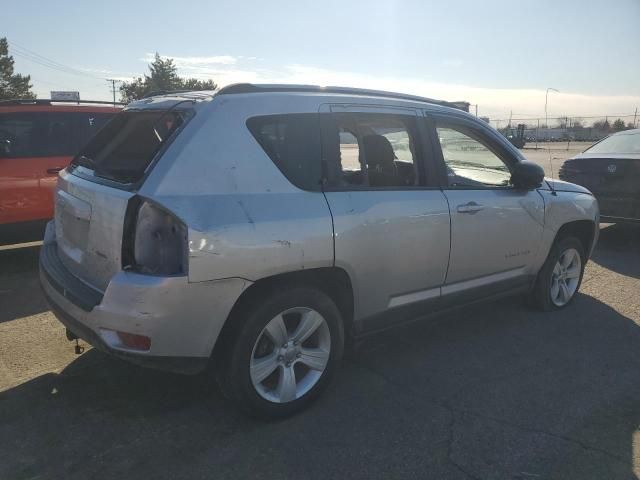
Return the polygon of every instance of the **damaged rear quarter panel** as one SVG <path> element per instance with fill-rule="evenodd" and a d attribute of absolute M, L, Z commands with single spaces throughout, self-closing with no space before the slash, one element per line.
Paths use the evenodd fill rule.
<path fill-rule="evenodd" d="M 245 125 L 250 116 L 278 113 L 277 107 L 290 112 L 290 107 L 281 104 L 267 105 L 268 111 L 258 111 L 255 100 L 246 102 L 236 99 L 230 109 L 223 97 L 213 102 L 190 123 L 189 141 L 182 143 L 177 140 L 174 148 L 161 158 L 144 185 L 141 194 L 154 200 L 178 216 L 189 228 L 189 281 L 196 282 L 236 277 L 253 281 L 276 274 L 312 268 L 334 266 L 333 229 L 331 215 L 323 193 L 304 191 L 291 184 L 257 143 Z M 316 104 L 298 105 L 299 110 L 312 112 L 317 110 Z"/>
<path fill-rule="evenodd" d="M 194 282 L 225 278 L 238 277 L 253 281 L 276 274 L 312 268 L 333 266 L 332 224 L 323 193 L 301 192 L 285 194 L 210 196 L 198 199 L 198 203 L 210 207 L 189 214 L 189 279 Z M 174 211 L 182 213 L 185 206 L 174 205 Z"/>

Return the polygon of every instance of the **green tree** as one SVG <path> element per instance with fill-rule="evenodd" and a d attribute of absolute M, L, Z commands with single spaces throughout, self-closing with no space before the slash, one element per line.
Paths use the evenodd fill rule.
<path fill-rule="evenodd" d="M 31 90 L 32 86 L 30 76 L 28 75 L 14 74 L 14 61 L 13 57 L 9 55 L 8 46 L 8 42 L 6 38 L 0 38 L 0 100 L 17 99 L 33 99 L 37 97 Z"/>
<path fill-rule="evenodd" d="M 614 121 L 613 126 L 613 130 L 617 132 L 618 131 L 626 130 L 625 129 L 625 123 L 622 119 L 618 118 L 618 119 Z"/>
<path fill-rule="evenodd" d="M 177 69 L 172 58 L 163 59 L 157 52 L 153 62 L 149 64 L 149 74 L 142 77 L 138 77 L 130 82 L 124 82 L 120 87 L 121 100 L 126 103 L 139 99 L 153 92 L 179 90 L 216 90 L 217 84 L 212 80 L 201 80 L 194 78 L 189 78 L 185 79 L 178 76 Z"/>

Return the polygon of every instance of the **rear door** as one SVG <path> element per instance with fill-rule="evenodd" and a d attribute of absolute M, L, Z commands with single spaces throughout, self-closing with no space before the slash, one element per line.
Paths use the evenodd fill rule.
<path fill-rule="evenodd" d="M 47 144 L 48 156 L 43 159 L 44 167 L 40 172 L 40 191 L 44 204 L 47 208 L 45 217 L 50 219 L 53 215 L 53 205 L 55 189 L 59 172 L 68 165 L 72 157 L 89 142 L 88 141 L 116 114 L 82 110 L 84 111 L 64 111 L 46 114 L 48 131 Z"/>
<path fill-rule="evenodd" d="M 436 134 L 439 145 L 437 150 L 443 169 L 442 187 L 449 203 L 451 214 L 451 251 L 446 283 L 442 290 L 443 296 L 466 293 L 481 296 L 527 283 L 532 275 L 531 268 L 542 237 L 544 221 L 544 201 L 536 190 L 526 191 L 515 189 L 510 183 L 510 167 L 518 160 L 474 122 L 455 116 L 434 116 Z"/>
<path fill-rule="evenodd" d="M 53 218 L 54 206 L 54 192 L 59 172 L 68 165 L 71 159 L 77 152 L 79 147 L 75 133 L 77 126 L 75 113 L 64 111 L 43 112 L 41 121 L 42 135 L 41 156 L 39 187 L 44 218 Z"/>
<path fill-rule="evenodd" d="M 425 158 L 430 156 L 430 149 L 415 110 L 399 108 L 335 105 L 324 105 L 321 112 L 324 163 L 328 179 L 324 189 L 334 222 L 335 248 L 335 264 L 347 270 L 352 278 L 354 291 L 356 327 L 362 330 L 382 328 L 393 322 L 403 320 L 425 310 L 426 304 L 438 301 L 446 272 L 449 253 L 449 211 L 445 197 L 437 187 L 433 173 L 426 167 Z"/>
<path fill-rule="evenodd" d="M 70 119 L 64 114 L 55 114 L 44 111 L 23 111 L 12 110 L 0 113 L 0 223 L 17 223 L 51 218 L 53 211 L 53 201 L 51 189 L 41 188 L 48 178 L 55 178 L 59 169 L 64 167 L 69 161 L 74 149 Z"/>

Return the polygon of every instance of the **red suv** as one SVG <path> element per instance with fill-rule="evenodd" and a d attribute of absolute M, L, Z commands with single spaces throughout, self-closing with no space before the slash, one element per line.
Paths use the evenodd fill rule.
<path fill-rule="evenodd" d="M 53 194 L 58 172 L 66 167 L 78 150 L 111 118 L 122 109 L 105 102 L 82 102 L 75 104 L 56 102 L 49 100 L 13 100 L 0 102 L 0 245 L 41 238 L 46 223 L 53 215 Z"/>

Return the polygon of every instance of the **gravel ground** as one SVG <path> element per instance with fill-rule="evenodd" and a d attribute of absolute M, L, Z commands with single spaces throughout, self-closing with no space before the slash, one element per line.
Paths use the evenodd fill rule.
<path fill-rule="evenodd" d="M 332 388 L 309 411 L 279 423 L 260 423 L 239 415 L 202 376 L 187 377 L 140 369 L 90 349 L 81 356 L 75 356 L 62 328 L 47 309 L 37 284 L 37 247 L 0 250 L 0 479 L 169 478 L 306 478 L 563 479 L 636 479 L 640 469 L 640 294 L 640 228 L 611 226 L 604 228 L 593 260 L 588 264 L 583 287 L 573 306 L 561 312 L 546 314 L 527 310 L 518 299 L 478 305 L 433 320 L 368 338 L 344 366 Z"/>

